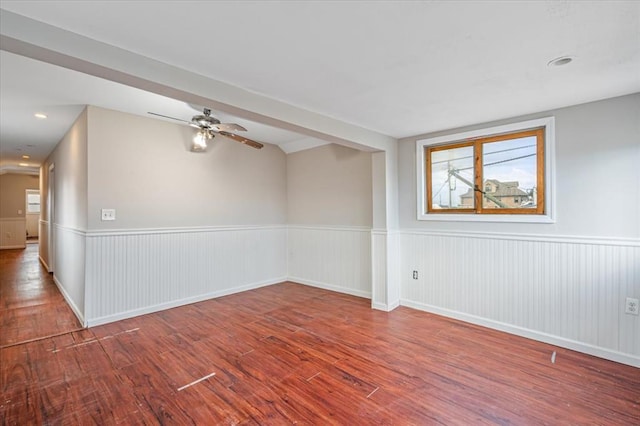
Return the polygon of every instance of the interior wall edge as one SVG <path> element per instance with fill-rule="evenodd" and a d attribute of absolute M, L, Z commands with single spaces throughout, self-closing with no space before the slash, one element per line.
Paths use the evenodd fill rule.
<path fill-rule="evenodd" d="M 88 325 L 84 318 L 81 310 L 76 304 L 66 289 L 64 284 L 59 280 L 57 276 L 53 275 L 53 280 L 59 290 L 63 296 L 69 306 L 83 327 L 87 327 Z M 40 259 L 42 263 L 46 266 L 46 264 Z"/>

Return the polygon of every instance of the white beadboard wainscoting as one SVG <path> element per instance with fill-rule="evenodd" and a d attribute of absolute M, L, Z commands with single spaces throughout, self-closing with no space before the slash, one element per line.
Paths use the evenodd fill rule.
<path fill-rule="evenodd" d="M 93 232 L 87 233 L 86 290 L 86 321 L 88 326 L 93 326 L 186 304 L 285 281 L 287 276 L 286 254 L 287 238 L 287 226 L 256 226 L 252 227 L 208 227 L 198 228 Z"/>
<path fill-rule="evenodd" d="M 82 324 L 86 326 L 85 297 L 86 286 L 85 283 L 85 273 L 86 231 L 76 229 L 55 224 L 53 228 L 54 232 L 55 254 L 53 264 L 49 264 L 53 270 L 54 275 L 53 279 L 70 306 Z"/>
<path fill-rule="evenodd" d="M 288 280 L 295 282 L 371 299 L 371 229 L 364 227 L 339 227 L 303 226 L 289 225 L 288 230 Z"/>
<path fill-rule="evenodd" d="M 463 320 L 635 366 L 640 367 L 640 317 L 624 313 L 625 297 L 640 298 L 640 241 L 571 237 L 549 237 L 513 234 L 492 234 L 402 230 L 401 234 L 402 266 L 402 287 L 401 304 L 407 306 Z M 418 271 L 418 280 L 412 278 L 413 270 Z"/>
<path fill-rule="evenodd" d="M 11 249 L 24 248 L 26 245 L 26 221 L 24 217 L 17 217 L 13 218 L 0 218 L 0 249 Z"/>

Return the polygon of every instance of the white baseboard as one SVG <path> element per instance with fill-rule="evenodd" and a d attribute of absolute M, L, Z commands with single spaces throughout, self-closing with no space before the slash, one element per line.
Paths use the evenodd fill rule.
<path fill-rule="evenodd" d="M 371 306 L 372 308 L 373 309 L 389 312 L 389 310 L 387 304 L 385 304 L 377 302 L 372 302 Z"/>
<path fill-rule="evenodd" d="M 106 316 L 95 318 L 91 318 L 87 320 L 86 327 L 92 327 L 134 317 L 151 313 L 173 308 L 229 295 L 245 291 L 276 284 L 287 281 L 286 277 L 278 278 L 250 284 L 220 291 L 213 292 L 154 305 Z"/>
<path fill-rule="evenodd" d="M 16 245 L 0 246 L 0 250 L 5 249 L 22 249 L 26 248 L 26 243 L 22 245 Z"/>
<path fill-rule="evenodd" d="M 287 280 L 293 282 L 314 287 L 320 288 L 340 293 L 348 294 L 353 296 L 371 299 L 371 292 L 353 289 L 346 287 L 338 286 L 297 277 L 288 277 Z"/>
<path fill-rule="evenodd" d="M 477 316 L 404 299 L 399 303 L 404 306 L 451 318 L 470 323 L 505 332 L 523 337 L 591 355 L 605 359 L 640 368 L 640 357 L 627 354 L 552 335 L 508 324 Z"/>
<path fill-rule="evenodd" d="M 394 302 L 390 304 L 386 304 L 377 302 L 372 302 L 372 309 L 381 310 L 386 312 L 390 312 L 397 308 L 401 304 L 399 300 Z"/>
<path fill-rule="evenodd" d="M 80 322 L 81 326 L 86 328 L 88 326 L 81 312 L 62 284 L 54 274 L 53 280 L 56 285 L 65 299 Z"/>
<path fill-rule="evenodd" d="M 40 257 L 39 255 L 39 259 L 42 264 L 45 268 L 47 272 L 51 272 L 51 270 L 49 266 L 44 260 L 41 255 Z"/>

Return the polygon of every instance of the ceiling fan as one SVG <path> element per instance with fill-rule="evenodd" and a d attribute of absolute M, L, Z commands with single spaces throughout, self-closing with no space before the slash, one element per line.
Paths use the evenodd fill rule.
<path fill-rule="evenodd" d="M 207 141 L 214 138 L 216 133 L 240 143 L 259 149 L 263 148 L 263 144 L 233 133 L 239 131 L 244 131 L 248 130 L 238 124 L 230 123 L 222 123 L 216 118 L 211 116 L 211 110 L 207 108 L 203 108 L 203 114 L 196 115 L 189 121 L 160 114 L 152 112 L 147 112 L 149 114 L 174 120 L 184 122 L 191 126 L 199 129 L 193 140 L 192 151 L 200 152 L 206 150 L 207 146 Z"/>

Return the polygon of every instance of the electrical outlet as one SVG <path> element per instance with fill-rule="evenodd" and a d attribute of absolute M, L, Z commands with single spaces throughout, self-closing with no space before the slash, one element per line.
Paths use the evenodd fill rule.
<path fill-rule="evenodd" d="M 412 276 L 414 280 L 417 280 L 418 278 L 418 271 L 416 270 L 414 270 Z"/>
<path fill-rule="evenodd" d="M 101 220 L 104 221 L 115 221 L 116 219 L 116 210 L 114 209 L 102 209 L 101 212 Z"/>
<path fill-rule="evenodd" d="M 639 299 L 628 297 L 626 298 L 625 307 L 625 312 L 626 314 L 639 315 L 640 311 Z"/>

